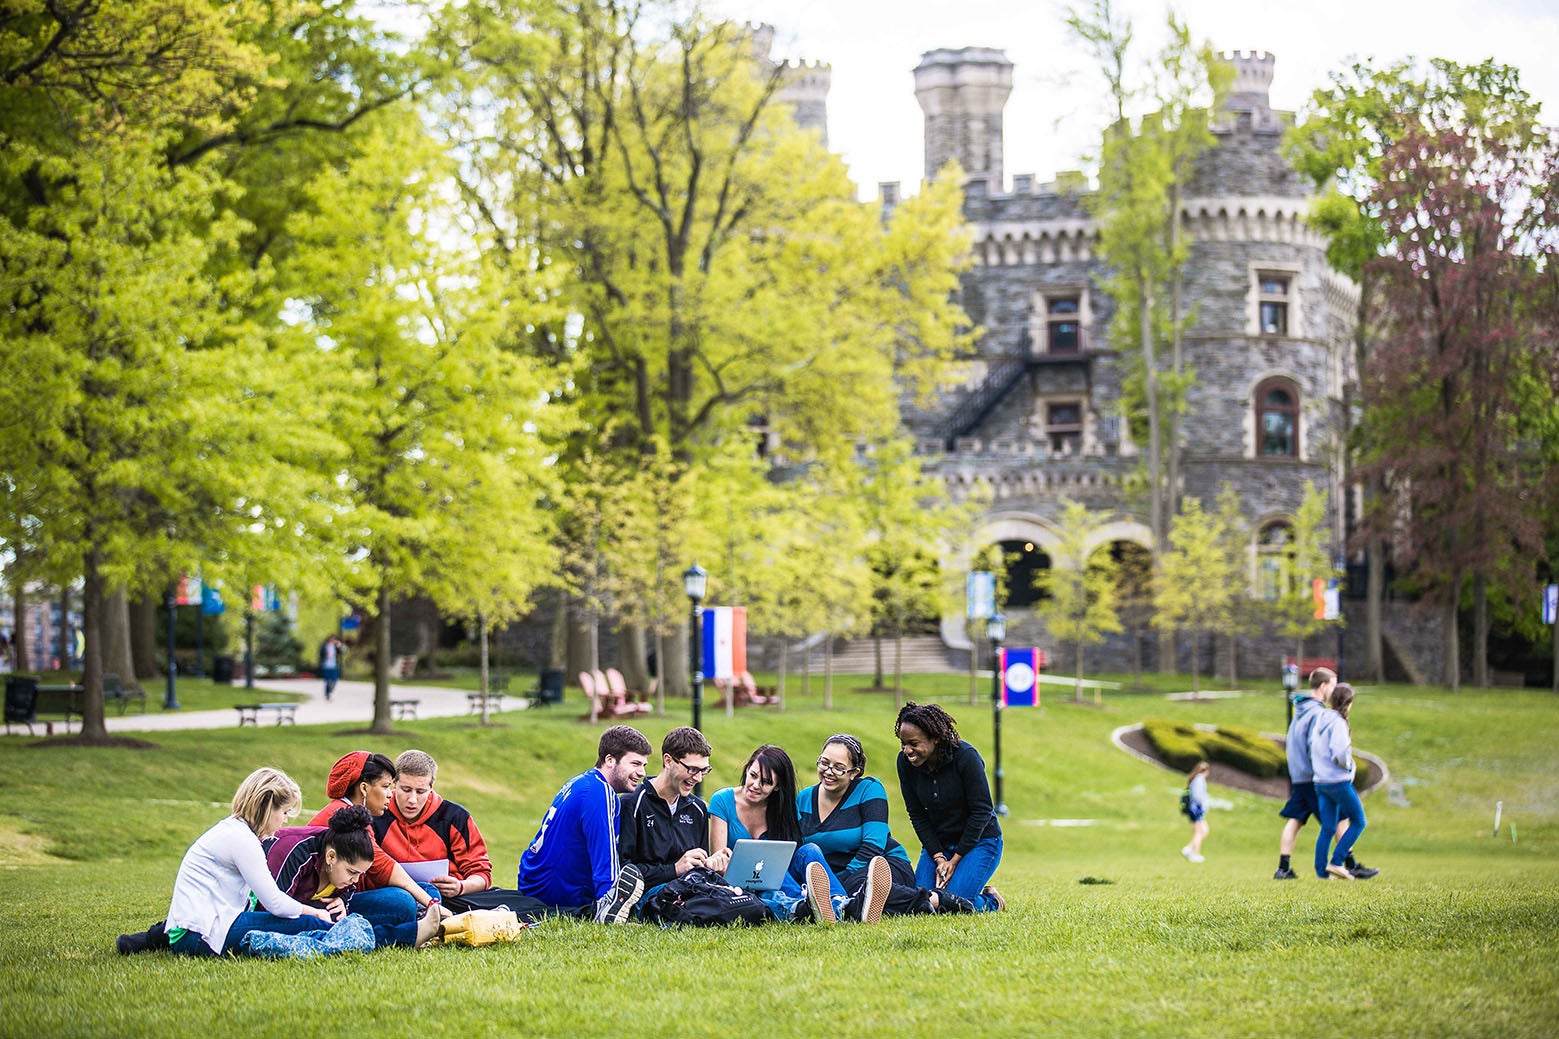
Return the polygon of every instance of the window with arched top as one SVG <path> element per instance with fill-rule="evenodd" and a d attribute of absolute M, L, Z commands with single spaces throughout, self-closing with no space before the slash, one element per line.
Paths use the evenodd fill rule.
<path fill-rule="evenodd" d="M 1292 578 L 1294 542 L 1294 532 L 1291 524 L 1286 521 L 1280 520 L 1264 524 L 1258 531 L 1256 548 L 1257 554 L 1257 595 L 1263 601 L 1276 601 L 1287 590 Z"/>
<path fill-rule="evenodd" d="M 1271 379 L 1259 384 L 1255 395 L 1256 413 L 1257 455 L 1264 457 L 1299 457 L 1299 393 L 1294 383 L 1286 379 Z"/>

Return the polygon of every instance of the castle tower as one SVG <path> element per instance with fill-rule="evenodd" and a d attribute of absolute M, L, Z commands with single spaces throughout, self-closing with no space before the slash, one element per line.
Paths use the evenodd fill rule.
<path fill-rule="evenodd" d="M 818 130 L 823 146 L 827 148 L 827 96 L 831 86 L 831 66 L 825 62 L 788 61 L 772 58 L 775 28 L 767 23 L 744 23 L 743 30 L 756 61 L 780 71 L 780 82 L 773 99 L 789 106 L 799 128 Z"/>
<path fill-rule="evenodd" d="M 1003 186 L 1003 108 L 1012 88 L 1013 65 L 1000 49 L 974 47 L 928 51 L 914 70 L 916 97 L 925 115 L 925 177 L 932 180 L 948 160 L 957 157 L 970 181 L 983 180 L 991 193 L 999 193 Z"/>
<path fill-rule="evenodd" d="M 797 125 L 803 129 L 814 129 L 819 132 L 823 146 L 828 146 L 827 119 L 827 97 L 831 84 L 831 66 L 822 62 L 811 63 L 802 61 L 785 64 L 781 82 L 774 99 L 791 106 Z"/>
<path fill-rule="evenodd" d="M 1274 55 L 1268 52 L 1252 52 L 1236 51 L 1219 55 L 1220 60 L 1233 68 L 1234 76 L 1225 105 L 1225 111 L 1236 123 L 1247 124 L 1252 131 L 1282 131 L 1283 123 L 1273 112 L 1270 105 L 1270 89 L 1275 61 Z"/>

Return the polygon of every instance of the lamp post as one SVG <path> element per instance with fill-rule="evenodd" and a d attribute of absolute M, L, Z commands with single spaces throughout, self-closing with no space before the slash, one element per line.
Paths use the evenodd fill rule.
<path fill-rule="evenodd" d="M 175 627 L 177 603 L 177 594 L 176 585 L 170 585 L 166 597 L 167 619 L 167 671 L 166 692 L 163 710 L 174 710 L 181 709 L 176 697 L 176 684 L 177 664 L 175 654 Z"/>
<path fill-rule="evenodd" d="M 995 813 L 999 816 L 1007 816 L 1009 812 L 1004 800 L 1004 778 L 1002 762 L 1001 737 L 1003 674 L 1001 655 L 1001 644 L 1005 637 L 1006 618 L 997 610 L 986 619 L 986 633 L 992 648 L 993 683 L 991 697 L 993 717 L 993 736 Z"/>
<path fill-rule="evenodd" d="M 701 731 L 702 686 L 704 677 L 701 670 L 701 637 L 699 619 L 699 606 L 705 596 L 707 583 L 707 572 L 695 563 L 683 575 L 685 591 L 690 603 L 690 635 L 689 658 L 692 707 L 692 727 Z"/>

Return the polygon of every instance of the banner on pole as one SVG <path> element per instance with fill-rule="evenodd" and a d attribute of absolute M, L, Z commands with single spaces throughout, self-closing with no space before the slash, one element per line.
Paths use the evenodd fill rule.
<path fill-rule="evenodd" d="M 1038 674 L 1045 656 L 1033 647 L 1005 649 L 1001 650 L 1000 661 L 1003 678 L 1003 707 L 1036 707 L 1040 705 Z"/>
<path fill-rule="evenodd" d="M 1547 584 L 1544 589 L 1543 610 L 1542 622 L 1551 624 L 1556 623 L 1556 617 L 1559 617 L 1559 584 Z"/>
<path fill-rule="evenodd" d="M 267 585 L 257 585 L 252 588 L 251 603 L 251 608 L 255 613 L 266 612 L 278 612 L 281 608 L 280 598 L 275 588 Z"/>
<path fill-rule="evenodd" d="M 983 620 L 991 617 L 995 609 L 995 578 L 993 573 L 981 571 L 974 571 L 969 574 L 966 583 L 966 618 L 970 620 Z"/>
<path fill-rule="evenodd" d="M 218 589 L 211 586 L 204 586 L 202 591 L 201 604 L 201 614 L 210 616 L 223 614 L 225 610 L 225 604 Z"/>
<path fill-rule="evenodd" d="M 746 612 L 744 607 L 711 607 L 703 610 L 702 653 L 702 668 L 706 679 L 731 679 L 746 671 Z"/>
<path fill-rule="evenodd" d="M 197 577 L 186 576 L 179 580 L 176 591 L 176 599 L 177 605 L 195 605 L 202 602 L 202 581 Z"/>

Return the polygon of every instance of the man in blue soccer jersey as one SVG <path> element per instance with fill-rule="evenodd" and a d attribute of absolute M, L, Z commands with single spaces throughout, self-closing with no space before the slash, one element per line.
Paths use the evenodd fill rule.
<path fill-rule="evenodd" d="M 618 863 L 619 795 L 633 790 L 642 782 L 651 746 L 645 735 L 626 725 L 609 727 L 599 740 L 596 766 L 569 781 L 558 793 L 518 865 L 517 891 L 575 915 L 592 914 L 598 922 L 623 923 L 644 892 L 644 879 L 636 867 Z"/>

